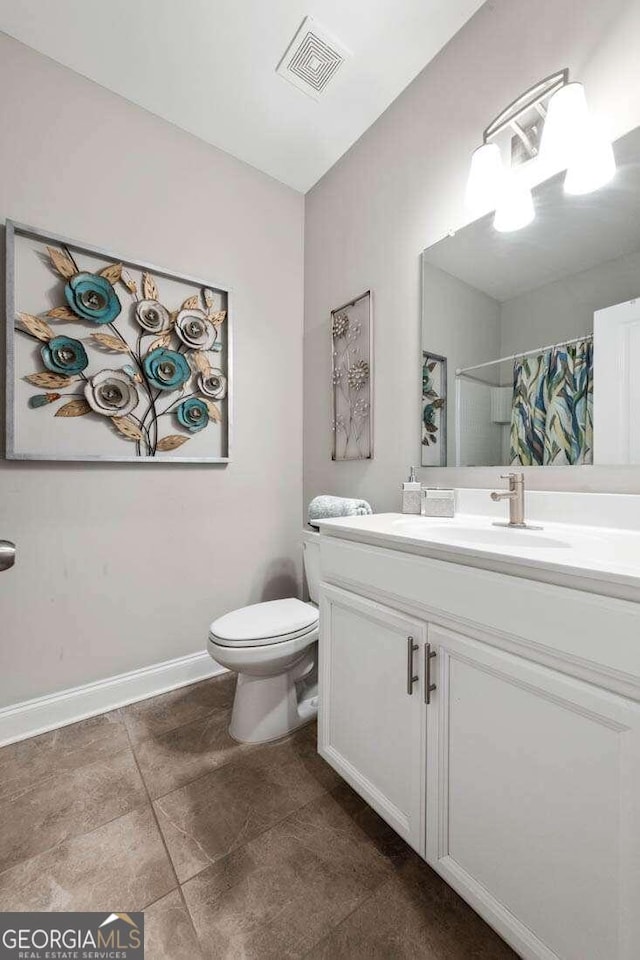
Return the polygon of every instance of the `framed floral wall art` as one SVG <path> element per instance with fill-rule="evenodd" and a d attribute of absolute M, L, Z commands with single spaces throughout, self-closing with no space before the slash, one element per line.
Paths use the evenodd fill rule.
<path fill-rule="evenodd" d="M 7 458 L 16 459 L 227 463 L 230 458 L 231 331 L 229 291 L 221 286 L 131 260 L 7 221 Z"/>
<path fill-rule="evenodd" d="M 331 312 L 332 374 L 332 410 L 333 460 L 350 460 L 371 459 L 373 454 L 372 395 L 372 349 L 373 341 L 371 291 L 367 292 Z"/>
<path fill-rule="evenodd" d="M 422 436 L 421 440 L 422 450 L 421 466 L 447 466 L 447 361 L 445 357 L 423 350 L 422 361 L 422 405 L 421 412 Z"/>

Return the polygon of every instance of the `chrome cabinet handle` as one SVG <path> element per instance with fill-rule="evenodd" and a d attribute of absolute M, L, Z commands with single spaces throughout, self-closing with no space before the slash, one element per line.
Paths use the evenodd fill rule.
<path fill-rule="evenodd" d="M 431 682 L 431 660 L 436 657 L 436 652 L 431 650 L 431 644 L 426 642 L 424 647 L 425 667 L 425 675 L 424 698 L 426 704 L 429 705 L 431 701 L 431 693 L 437 689 L 436 684 Z"/>
<path fill-rule="evenodd" d="M 414 683 L 419 679 L 418 675 L 414 675 L 413 670 L 413 661 L 414 653 L 418 648 L 418 644 L 415 643 L 413 636 L 407 636 L 407 694 L 412 696 Z"/>
<path fill-rule="evenodd" d="M 0 572 L 5 570 L 13 566 L 15 562 L 16 547 L 14 543 L 4 540 L 0 540 Z"/>

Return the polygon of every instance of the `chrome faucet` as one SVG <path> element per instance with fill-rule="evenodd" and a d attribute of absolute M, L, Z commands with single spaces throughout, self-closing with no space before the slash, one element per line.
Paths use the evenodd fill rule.
<path fill-rule="evenodd" d="M 509 481 L 508 491 L 492 491 L 490 496 L 493 501 L 499 501 L 505 499 L 509 499 L 509 522 L 494 522 L 494 525 L 516 528 L 541 529 L 537 527 L 533 527 L 525 522 L 525 486 L 523 473 L 511 473 L 507 475 L 502 475 L 501 478 Z"/>

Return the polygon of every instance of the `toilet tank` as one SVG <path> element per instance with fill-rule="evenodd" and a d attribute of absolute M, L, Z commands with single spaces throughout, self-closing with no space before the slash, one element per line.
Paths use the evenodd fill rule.
<path fill-rule="evenodd" d="M 309 595 L 312 602 L 317 605 L 319 601 L 320 567 L 320 534 L 306 529 L 303 533 L 303 553 L 304 567 Z"/>

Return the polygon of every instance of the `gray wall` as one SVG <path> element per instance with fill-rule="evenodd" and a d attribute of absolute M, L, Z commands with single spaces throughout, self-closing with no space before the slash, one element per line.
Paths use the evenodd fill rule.
<path fill-rule="evenodd" d="M 607 120 L 615 137 L 640 124 L 640 86 L 637 81 L 640 40 L 640 3 L 634 0 L 537 0 L 490 0 L 307 196 L 305 222 L 305 499 L 322 492 L 368 497 L 377 510 L 399 509 L 399 485 L 411 463 L 420 463 L 419 407 L 420 370 L 419 257 L 421 250 L 465 223 L 464 191 L 471 151 L 480 143 L 482 130 L 497 112 L 536 80 L 566 65 L 586 85 L 590 106 Z M 375 319 L 375 459 L 369 462 L 331 463 L 328 317 L 330 309 L 369 287 L 373 290 Z M 531 487 L 640 491 L 640 471 L 636 468 L 533 468 L 527 471 Z M 498 481 L 495 468 L 421 470 L 422 480 L 470 486 L 492 486 Z"/>
<path fill-rule="evenodd" d="M 0 139 L 0 218 L 9 217 L 181 272 L 217 279 L 233 288 L 235 313 L 235 447 L 229 467 L 0 462 L 0 536 L 18 541 L 19 563 L 0 577 L 0 706 L 204 649 L 209 621 L 232 607 L 295 592 L 300 576 L 303 227 L 302 196 L 6 37 L 0 36 L 0 91 L 3 135 Z"/>
<path fill-rule="evenodd" d="M 456 463 L 456 408 L 455 401 L 456 369 L 487 361 L 499 357 L 500 345 L 500 303 L 489 296 L 459 279 L 432 265 L 422 259 L 422 281 L 428 292 L 428 302 L 423 315 L 422 345 L 424 349 L 447 357 L 448 402 L 447 419 L 447 450 L 449 463 Z"/>
<path fill-rule="evenodd" d="M 500 355 L 507 355 L 593 332 L 593 314 L 597 310 L 640 296 L 640 252 L 635 252 L 600 264 L 595 267 L 541 287 L 504 302 L 501 306 L 501 334 Z"/>

